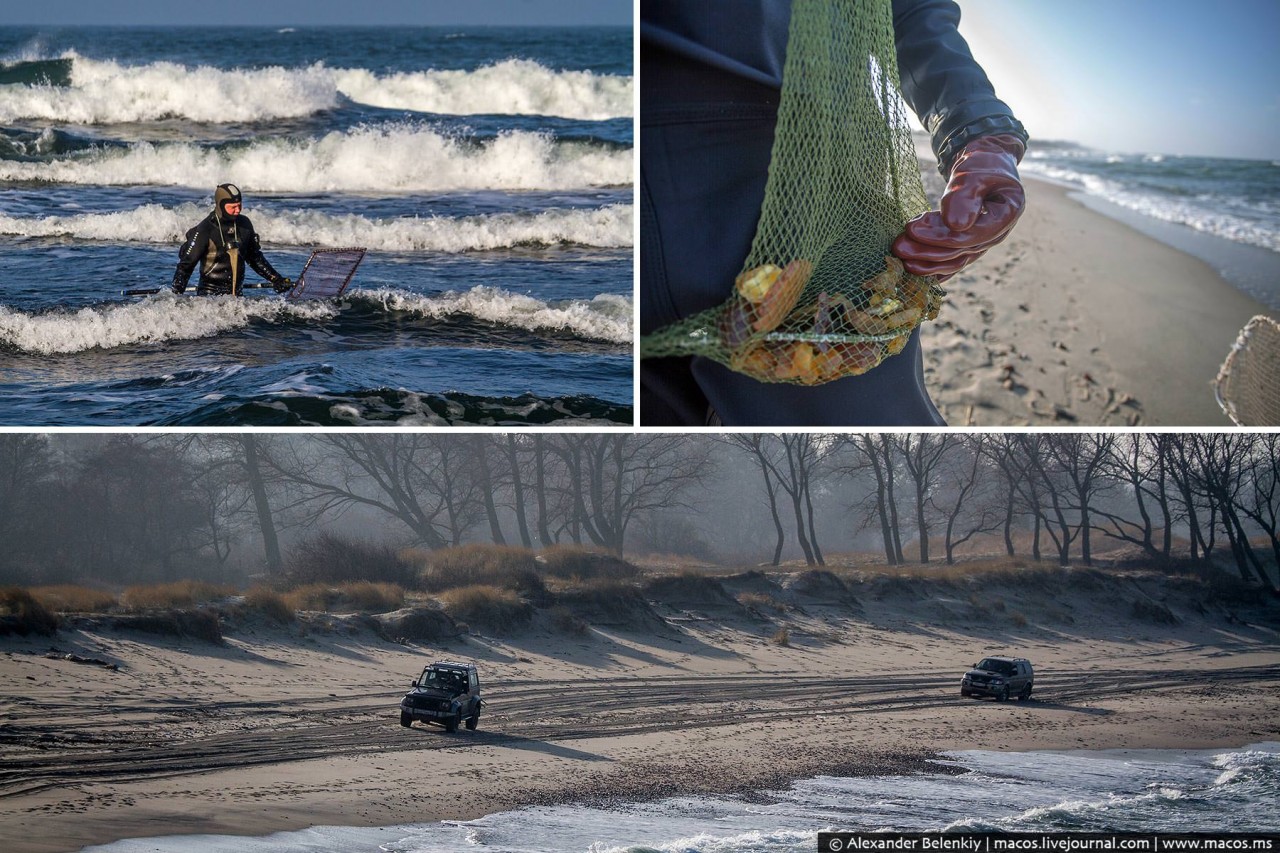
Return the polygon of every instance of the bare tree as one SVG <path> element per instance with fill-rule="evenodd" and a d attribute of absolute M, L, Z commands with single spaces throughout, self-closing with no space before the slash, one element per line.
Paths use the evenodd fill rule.
<path fill-rule="evenodd" d="M 780 515 L 778 501 L 778 488 L 775 484 L 775 472 L 779 447 L 768 435 L 757 433 L 728 433 L 721 440 L 746 452 L 760 471 L 762 476 L 768 505 L 775 532 L 775 545 L 772 561 L 773 566 L 779 566 L 785 542 L 785 533 Z"/>
<path fill-rule="evenodd" d="M 1139 514 L 1135 522 L 1126 512 L 1095 508 L 1095 517 L 1101 521 L 1095 526 L 1104 536 L 1140 546 L 1149 557 L 1166 561 L 1171 558 L 1173 525 L 1176 521 L 1169 489 L 1171 483 L 1167 468 L 1169 458 L 1168 435 L 1161 433 L 1145 433 L 1116 437 L 1104 467 L 1104 476 L 1118 484 L 1122 484 L 1131 497 L 1132 508 Z M 1156 544 L 1156 530 L 1161 532 L 1161 542 Z"/>
<path fill-rule="evenodd" d="M 64 531 L 63 548 L 107 579 L 150 579 L 172 580 L 199 563 L 209 541 L 205 535 L 209 512 L 199 488 L 193 488 L 196 473 L 170 450 L 134 433 L 104 436 L 82 437 L 62 497 L 75 519 Z"/>
<path fill-rule="evenodd" d="M 955 550 L 978 534 L 991 532 L 999 528 L 1004 520 L 1005 514 L 996 499 L 995 478 L 989 476 L 988 459 L 984 449 L 989 437 L 982 434 L 958 436 L 944 459 L 940 479 L 947 487 L 935 491 L 931 498 L 931 504 L 945 519 L 944 545 L 946 563 L 952 566 L 955 562 Z"/>
<path fill-rule="evenodd" d="M 523 438 L 514 433 L 508 433 L 505 437 L 504 448 L 509 479 L 511 485 L 512 505 L 522 546 L 526 548 L 532 548 L 533 544 L 528 524 L 525 505 L 526 497 L 525 491 L 526 487 L 521 453 Z"/>
<path fill-rule="evenodd" d="M 591 542 L 621 556 L 624 552 L 627 527 L 638 517 L 655 511 L 681 508 L 692 511 L 697 507 L 686 500 L 686 493 L 703 482 L 709 471 L 710 444 L 682 435 L 649 433 L 634 435 L 622 433 L 561 435 L 553 438 L 553 447 L 566 465 L 573 498 L 572 531 L 582 530 Z"/>
<path fill-rule="evenodd" d="M 878 520 L 887 563 L 900 566 L 904 561 L 895 492 L 895 465 L 894 440 L 889 434 L 877 434 L 847 435 L 839 437 L 839 447 L 847 451 L 849 460 L 835 465 L 836 472 L 846 477 L 857 477 L 868 471 L 874 476 L 875 490 L 854 503 L 854 507 L 862 507 L 864 511 L 864 526 L 873 518 Z"/>
<path fill-rule="evenodd" d="M 1280 571 L 1280 433 L 1265 433 L 1257 436 L 1252 448 L 1253 452 L 1247 470 L 1248 489 L 1244 493 L 1240 509 L 1268 537 L 1276 565 Z"/>
<path fill-rule="evenodd" d="M 1024 433 L 1014 436 L 1010 455 L 1016 474 L 1013 482 L 1026 507 L 1034 513 L 1036 524 L 1032 555 L 1040 560 L 1039 535 L 1041 524 L 1054 543 L 1060 565 L 1069 565 L 1071 544 L 1079 533 L 1079 528 L 1069 520 L 1061 473 L 1055 466 L 1053 456 L 1047 449 L 1048 435 Z"/>
<path fill-rule="evenodd" d="M 1013 557 L 1016 552 L 1013 533 L 1015 520 L 1025 511 L 1034 515 L 1023 499 L 1019 488 L 1024 468 L 1018 463 L 1017 436 L 1012 434 L 991 435 L 980 446 L 980 450 L 1001 474 L 1001 489 L 1003 512 L 1002 532 L 1007 556 Z M 1033 556 L 1038 560 L 1040 555 L 1038 545 L 1039 519 L 1036 515 L 1035 520 L 1036 537 L 1033 548 Z"/>
<path fill-rule="evenodd" d="M 48 545 L 47 538 L 40 533 L 48 528 L 42 523 L 44 494 L 51 481 L 52 456 L 47 436 L 34 434 L 4 433 L 0 435 L 0 542 L 6 543 L 0 551 L 0 571 L 16 568 L 30 562 L 29 555 L 39 554 Z"/>
<path fill-rule="evenodd" d="M 498 483 L 491 470 L 489 452 L 492 437 L 478 433 L 470 436 L 469 446 L 475 466 L 477 484 L 480 500 L 483 505 L 489 525 L 491 538 L 495 545 L 505 545 L 506 541 L 498 516 L 496 494 Z"/>
<path fill-rule="evenodd" d="M 918 433 L 920 434 L 898 436 L 893 442 L 904 462 L 904 468 L 911 482 L 919 543 L 919 559 L 921 564 L 928 564 L 930 560 L 929 543 L 930 528 L 929 509 L 931 496 L 942 471 L 941 465 L 948 452 L 957 445 L 960 437 L 944 434 Z"/>
<path fill-rule="evenodd" d="M 1078 522 L 1076 529 L 1080 543 L 1082 563 L 1087 566 L 1093 565 L 1091 544 L 1092 516 L 1095 501 L 1110 485 L 1103 475 L 1106 465 L 1111 458 L 1115 439 L 1115 433 L 1059 433 L 1048 435 L 1042 446 L 1048 451 L 1065 485 L 1064 501 L 1069 511 L 1074 512 Z M 1065 566 L 1067 554 L 1063 549 L 1062 558 Z M 1059 519 L 1065 516 L 1058 512 Z"/>
<path fill-rule="evenodd" d="M 372 434 L 364 433 L 328 433 L 305 440 L 273 438 L 260 461 L 295 490 L 292 506 L 305 510 L 312 521 L 327 515 L 340 515 L 355 507 L 378 511 L 402 524 L 417 543 L 433 549 L 459 544 L 483 511 L 475 500 L 474 479 L 466 469 L 468 455 L 455 436 L 415 433 Z"/>

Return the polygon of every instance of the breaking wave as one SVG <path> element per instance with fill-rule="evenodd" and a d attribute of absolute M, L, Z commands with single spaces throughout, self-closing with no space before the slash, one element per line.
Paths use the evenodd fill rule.
<path fill-rule="evenodd" d="M 25 119 L 87 124 L 133 123 L 175 118 L 212 123 L 265 121 L 304 116 L 336 108 L 344 99 L 374 107 L 458 115 L 481 114 L 543 115 L 582 120 L 601 120 L 628 116 L 632 114 L 633 84 L 631 77 L 595 74 L 589 71 L 555 71 L 530 60 L 510 59 L 469 71 L 436 70 L 380 75 L 361 69 L 334 69 L 319 63 L 303 68 L 274 67 L 226 70 L 205 66 L 191 67 L 164 61 L 130 67 L 111 60 L 92 60 L 70 51 L 57 60 L 29 61 L 13 72 L 11 81 L 24 84 L 0 88 L 0 123 Z"/>
<path fill-rule="evenodd" d="M 451 292 L 436 296 L 425 296 L 397 289 L 357 290 L 346 295 L 352 303 L 376 305 L 389 312 L 397 312 L 424 318 L 439 319 L 458 316 L 541 333 L 561 333 L 584 339 L 616 344 L 632 343 L 632 305 L 629 299 L 621 295 L 601 294 L 590 300 L 565 300 L 549 302 L 497 288 L 478 286 L 465 291 Z"/>
<path fill-rule="evenodd" d="M 306 140 L 264 138 L 250 143 L 208 147 L 186 143 L 135 142 L 123 147 L 100 148 L 49 162 L 0 161 L 0 180 L 119 186 L 146 185 L 198 187 L 215 186 L 232 174 L 243 189 L 272 192 L 335 192 L 573 189 L 630 185 L 632 178 L 632 149 L 587 142 L 564 142 L 542 133 L 513 131 L 479 142 L 448 136 L 417 123 L 396 123 L 388 125 L 363 126 Z"/>
<path fill-rule="evenodd" d="M 246 326 L 254 319 L 277 321 L 287 318 L 310 319 L 332 316 L 337 312 L 333 305 L 321 302 L 290 303 L 283 300 L 215 298 L 211 299 L 181 298 L 168 293 L 133 304 L 88 307 L 75 311 L 55 311 L 35 313 L 15 311 L 0 305 L 0 342 L 23 352 L 45 355 L 80 352 L 96 348 L 107 349 L 130 345 L 210 337 Z"/>
<path fill-rule="evenodd" d="M 339 216 L 318 212 L 290 210 L 252 210 L 251 217 L 257 231 L 271 244 L 335 247 L 358 245 L 381 251 L 430 251 L 455 253 L 527 246 L 576 245 L 603 248 L 626 248 L 632 245 L 632 208 L 628 205 L 611 205 L 595 209 L 553 209 L 535 213 L 504 213 L 454 218 L 439 216 L 374 219 L 354 214 Z M 0 234 L 27 237 L 64 237 L 96 241 L 177 244 L 187 230 L 207 214 L 209 207 L 190 204 L 171 207 L 149 204 L 127 211 L 24 218 L 0 214 Z"/>
<path fill-rule="evenodd" d="M 490 287 L 477 287 L 464 292 L 429 297 L 393 289 L 349 291 L 339 304 L 321 301 L 294 303 L 279 299 L 179 297 L 166 292 L 135 303 L 93 306 L 74 311 L 60 310 L 29 313 L 0 306 L 0 346 L 31 354 L 54 355 L 180 340 L 208 338 L 248 326 L 252 322 L 280 323 L 336 320 L 344 305 L 384 315 L 395 313 L 429 319 L 457 318 L 485 322 L 543 334 L 552 333 L 612 344 L 631 343 L 631 303 L 627 297 L 603 294 L 589 300 L 544 301 Z"/>
<path fill-rule="evenodd" d="M 353 101 L 375 107 L 459 115 L 479 114 L 542 115 L 593 121 L 631 116 L 633 107 L 633 86 L 631 77 L 595 74 L 589 71 L 555 71 L 529 60 L 510 59 L 471 71 L 438 70 L 380 76 L 366 70 L 342 70 L 334 72 L 338 90 Z"/>

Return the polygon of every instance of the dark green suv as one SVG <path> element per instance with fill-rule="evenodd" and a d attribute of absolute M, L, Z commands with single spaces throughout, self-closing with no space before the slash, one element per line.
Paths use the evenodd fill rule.
<path fill-rule="evenodd" d="M 482 704 L 478 674 L 474 664 L 438 662 L 427 666 L 400 703 L 400 725 L 410 727 L 415 720 L 442 725 L 448 732 L 455 732 L 459 724 L 465 722 L 466 729 L 473 730 L 477 728 Z"/>
<path fill-rule="evenodd" d="M 1028 659 L 1000 656 L 991 656 L 983 659 L 963 676 L 960 692 L 963 697 L 991 695 L 999 701 L 1007 701 L 1012 695 L 1021 701 L 1030 698 L 1033 687 L 1033 669 Z"/>

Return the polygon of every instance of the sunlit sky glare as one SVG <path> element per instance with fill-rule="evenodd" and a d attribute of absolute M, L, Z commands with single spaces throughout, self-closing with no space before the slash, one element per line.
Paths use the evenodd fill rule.
<path fill-rule="evenodd" d="M 1280 0 L 958 0 L 962 10 L 961 31 L 1003 100 L 1010 105 L 1034 138 L 1071 140 L 1109 151 L 1280 159 Z"/>

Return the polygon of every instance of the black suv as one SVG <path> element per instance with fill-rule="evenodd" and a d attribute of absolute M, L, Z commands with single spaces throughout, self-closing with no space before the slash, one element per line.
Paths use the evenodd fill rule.
<path fill-rule="evenodd" d="M 1012 695 L 1021 700 L 1026 700 L 1031 696 L 1033 685 L 1033 671 L 1030 662 L 1024 658 L 995 656 L 984 658 L 963 676 L 960 692 L 963 697 L 988 695 L 993 696 L 999 701 L 1007 701 Z"/>
<path fill-rule="evenodd" d="M 478 674 L 474 664 L 447 662 L 436 662 L 425 667 L 420 677 L 411 684 L 413 688 L 400 703 L 400 725 L 410 727 L 414 720 L 442 725 L 450 732 L 455 732 L 463 720 L 468 730 L 477 729 L 482 704 Z"/>

